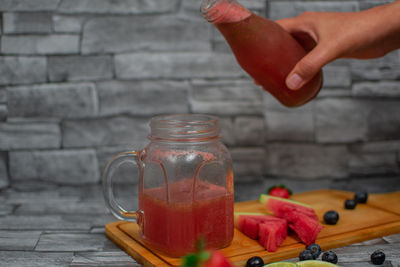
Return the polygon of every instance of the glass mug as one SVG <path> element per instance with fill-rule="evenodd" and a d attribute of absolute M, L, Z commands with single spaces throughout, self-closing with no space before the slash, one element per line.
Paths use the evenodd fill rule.
<path fill-rule="evenodd" d="M 234 219 L 233 218 L 234 194 L 232 161 L 229 152 L 220 140 L 219 133 L 218 118 L 213 116 L 196 114 L 159 115 L 150 120 L 151 133 L 148 137 L 150 143 L 142 150 L 118 153 L 107 165 L 103 175 L 103 188 L 105 201 L 112 214 L 119 219 L 138 223 L 140 230 L 140 235 L 144 243 L 170 256 L 177 257 L 195 251 L 195 244 L 202 237 L 205 241 L 206 248 L 216 249 L 228 246 L 233 238 Z M 119 166 L 126 162 L 138 165 L 139 189 L 139 211 L 131 212 L 127 211 L 116 202 L 113 191 L 113 175 Z"/>

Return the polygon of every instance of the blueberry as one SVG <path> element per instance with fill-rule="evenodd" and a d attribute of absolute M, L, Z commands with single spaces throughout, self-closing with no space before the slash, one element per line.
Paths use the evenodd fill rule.
<path fill-rule="evenodd" d="M 322 252 L 320 247 L 319 245 L 314 243 L 314 244 L 309 245 L 306 249 L 311 251 L 313 255 L 314 259 L 317 259 L 321 253 Z"/>
<path fill-rule="evenodd" d="M 246 264 L 246 267 L 260 267 L 264 266 L 264 262 L 263 259 L 257 256 L 256 256 L 249 258 Z"/>
<path fill-rule="evenodd" d="M 348 209 L 355 209 L 355 208 L 357 204 L 357 202 L 356 201 L 352 199 L 349 199 L 345 201 L 345 208 Z"/>
<path fill-rule="evenodd" d="M 300 261 L 309 260 L 313 260 L 315 259 L 311 250 L 305 249 L 307 250 L 303 250 L 299 255 L 299 259 Z"/>
<path fill-rule="evenodd" d="M 385 255 L 381 250 L 377 250 L 371 254 L 370 259 L 371 257 L 371 262 L 375 265 L 382 265 L 384 263 L 385 259 Z"/>
<path fill-rule="evenodd" d="M 332 251 L 327 251 L 322 254 L 322 261 L 325 261 L 335 264 L 338 262 L 338 258 L 336 254 Z"/>
<path fill-rule="evenodd" d="M 354 198 L 354 200 L 358 203 L 366 203 L 368 198 L 368 193 L 364 191 L 362 192 L 356 192 Z"/>
<path fill-rule="evenodd" d="M 339 219 L 339 215 L 336 211 L 332 210 L 328 211 L 324 214 L 324 219 L 325 223 L 331 225 L 335 225 Z"/>

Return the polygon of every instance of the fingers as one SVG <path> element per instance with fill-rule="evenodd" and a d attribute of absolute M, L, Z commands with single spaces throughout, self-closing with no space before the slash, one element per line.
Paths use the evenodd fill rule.
<path fill-rule="evenodd" d="M 297 19 L 293 18 L 287 18 L 283 19 L 277 20 L 275 22 L 277 23 L 285 29 L 286 31 L 291 32 L 291 31 L 294 27 L 298 25 L 299 24 L 294 21 Z"/>
<path fill-rule="evenodd" d="M 281 19 L 276 21 L 280 26 L 293 35 L 305 34 L 310 37 L 316 42 L 317 42 L 317 35 L 314 29 L 314 28 L 310 22 L 311 20 L 313 23 L 313 18 L 314 14 L 311 12 L 306 12 L 296 17 Z"/>
<path fill-rule="evenodd" d="M 286 84 L 289 89 L 296 90 L 300 89 L 300 88 L 314 77 L 322 68 L 325 65 L 334 59 L 332 55 L 328 53 L 329 49 L 326 48 L 326 46 L 318 45 L 312 50 L 297 63 L 293 69 L 289 74 L 286 79 Z"/>
<path fill-rule="evenodd" d="M 304 14 L 306 15 L 278 20 L 276 22 L 282 26 L 287 32 L 291 33 L 294 38 L 301 44 L 306 51 L 310 51 L 302 60 L 298 62 L 286 79 L 286 84 L 289 89 L 296 90 L 300 88 L 315 76 L 326 63 L 327 58 L 323 56 L 321 49 L 316 45 L 317 39 L 316 34 L 312 31 L 307 22 L 306 18 L 310 14 Z"/>
<path fill-rule="evenodd" d="M 286 83 L 287 87 L 293 90 L 298 90 L 308 82 L 321 70 L 323 66 L 337 58 L 343 51 L 343 45 L 339 45 L 339 40 L 334 34 L 337 30 L 338 13 L 320 12 L 306 12 L 296 17 L 283 19 L 275 21 L 279 24 L 297 40 L 308 53 L 298 62 L 286 78 Z"/>
<path fill-rule="evenodd" d="M 299 32 L 297 33 L 292 33 L 291 35 L 304 49 L 308 52 L 315 48 L 315 47 L 317 44 L 317 42 L 307 33 L 303 32 Z"/>
<path fill-rule="evenodd" d="M 307 32 L 307 28 L 305 24 L 304 26 L 304 20 L 298 17 L 294 17 L 292 18 L 288 18 L 277 20 L 276 23 L 277 23 L 286 31 L 292 34 L 302 32 Z"/>

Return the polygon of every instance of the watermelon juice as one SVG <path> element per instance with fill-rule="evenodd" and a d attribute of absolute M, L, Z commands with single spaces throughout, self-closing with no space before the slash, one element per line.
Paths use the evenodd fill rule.
<path fill-rule="evenodd" d="M 233 230 L 234 226 L 233 217 L 233 192 L 228 192 L 226 188 L 205 182 L 200 182 L 196 185 L 193 184 L 194 179 L 184 179 L 178 182 L 168 183 L 168 190 L 165 186 L 148 189 L 144 189 L 139 195 L 139 201 L 140 209 L 143 213 L 142 218 L 140 222 L 143 240 L 149 245 L 171 256 L 181 256 L 189 252 L 195 251 L 195 244 L 200 238 L 204 238 L 207 248 L 214 249 L 224 247 L 229 245 L 233 237 Z M 169 190 L 169 194 L 165 193 Z"/>
<path fill-rule="evenodd" d="M 208 21 L 213 23 L 216 28 L 221 32 L 231 48 L 239 64 L 254 80 L 259 85 L 265 90 L 269 92 L 284 105 L 289 107 L 293 107 L 302 105 L 314 98 L 318 93 L 322 86 L 322 71 L 300 89 L 295 91 L 288 88 L 285 82 L 287 76 L 296 64 L 306 53 L 305 49 L 287 32 L 278 24 L 266 18 L 256 15 L 233 0 L 203 0 L 202 7 L 202 13 Z"/>

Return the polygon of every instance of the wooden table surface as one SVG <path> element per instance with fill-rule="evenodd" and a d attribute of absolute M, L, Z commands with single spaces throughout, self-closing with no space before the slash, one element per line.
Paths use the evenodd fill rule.
<path fill-rule="evenodd" d="M 104 204 L 100 186 L 60 186 L 44 184 L 39 186 L 27 183 L 16 189 L 7 189 L 0 191 L 0 266 L 69 266 L 73 267 L 104 266 L 141 266 L 104 236 L 104 225 L 115 220 L 106 210 Z M 377 249 L 381 249 L 386 253 L 387 259 L 383 266 L 400 267 L 400 234 L 396 234 L 345 247 L 334 249 L 338 256 L 340 266 L 363 267 L 374 266 L 369 261 L 370 254 Z M 121 196 L 128 204 L 136 197 L 131 195 L 131 189 L 127 185 L 121 192 Z M 234 190 L 243 197 L 245 193 L 238 185 Z M 257 191 L 259 187 L 251 189 L 246 184 L 245 191 Z M 317 186 L 314 181 L 312 188 Z M 290 259 L 291 262 L 298 259 Z M 300 188 L 306 190 L 309 188 Z"/>

